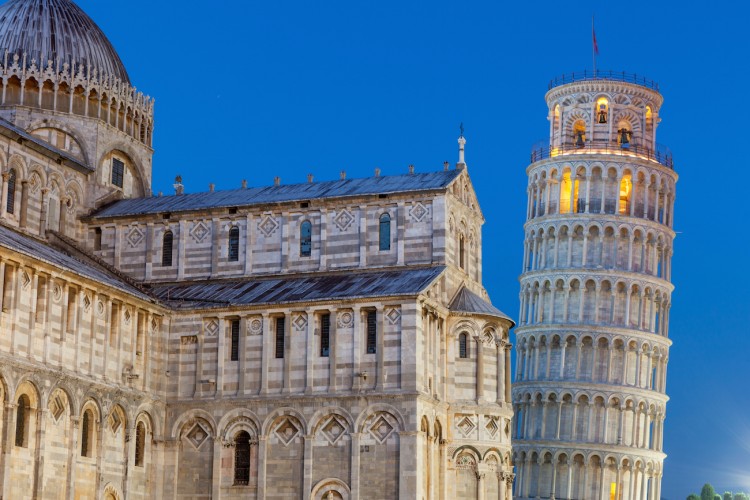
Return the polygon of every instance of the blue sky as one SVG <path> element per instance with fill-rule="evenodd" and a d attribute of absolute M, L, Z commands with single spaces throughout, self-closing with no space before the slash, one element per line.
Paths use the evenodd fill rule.
<path fill-rule="evenodd" d="M 671 338 L 665 447 L 668 454 L 662 497 L 680 500 L 709 480 L 719 489 L 750 487 L 750 406 L 745 390 L 749 380 L 750 324 L 747 185 L 748 161 L 745 92 L 749 75 L 747 29 L 750 6 L 740 2 L 659 1 L 655 2 L 517 2 L 275 1 L 160 2 L 137 0 L 126 2 L 78 1 L 112 39 L 137 87 L 156 98 L 154 190 L 171 194 L 174 175 L 182 174 L 188 192 L 205 190 L 212 181 L 218 189 L 239 187 L 242 178 L 254 186 L 271 184 L 276 175 L 285 183 L 305 182 L 308 172 L 319 180 L 336 179 L 341 169 L 356 177 L 370 176 L 377 166 L 386 174 L 406 173 L 410 163 L 420 171 L 441 170 L 443 160 L 456 161 L 458 123 L 465 122 L 468 166 L 484 213 L 484 281 L 496 306 L 515 317 L 518 313 L 518 276 L 521 270 L 526 177 L 530 148 L 549 133 L 544 97 L 548 82 L 554 75 L 591 68 L 591 14 L 596 12 L 600 69 L 634 72 L 658 81 L 665 98 L 657 141 L 672 148 L 679 175 L 673 276 L 676 287 L 671 314 Z"/>

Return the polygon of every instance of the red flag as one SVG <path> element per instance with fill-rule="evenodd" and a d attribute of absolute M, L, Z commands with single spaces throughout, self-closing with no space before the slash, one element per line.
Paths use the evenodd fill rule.
<path fill-rule="evenodd" d="M 599 51 L 594 27 L 593 18 L 592 20 L 592 32 L 593 48 L 595 55 L 599 55 Z"/>

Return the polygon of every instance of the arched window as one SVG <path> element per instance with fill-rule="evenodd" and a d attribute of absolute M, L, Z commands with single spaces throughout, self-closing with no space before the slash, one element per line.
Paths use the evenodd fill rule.
<path fill-rule="evenodd" d="M 573 126 L 573 135 L 574 145 L 577 147 L 584 147 L 586 140 L 586 128 L 585 124 L 583 120 L 577 120 Z"/>
<path fill-rule="evenodd" d="M 469 357 L 468 346 L 468 333 L 461 333 L 459 336 L 459 357 L 462 359 L 466 359 Z"/>
<path fill-rule="evenodd" d="M 93 416 L 91 410 L 86 410 L 83 415 L 81 426 L 81 457 L 92 457 L 93 439 Z"/>
<path fill-rule="evenodd" d="M 632 177 L 629 173 L 624 175 L 622 179 L 620 184 L 619 203 L 619 210 L 618 210 L 620 214 L 629 214 L 630 210 L 630 206 L 632 189 Z"/>
<path fill-rule="evenodd" d="M 391 246 L 391 217 L 387 212 L 381 215 L 379 222 L 379 249 L 382 251 L 386 251 L 390 250 Z"/>
<path fill-rule="evenodd" d="M 239 245 L 240 231 L 238 227 L 235 226 L 231 228 L 229 234 L 228 249 L 228 253 L 229 261 L 235 262 L 239 260 Z"/>
<path fill-rule="evenodd" d="M 234 485 L 248 485 L 250 477 L 250 436 L 246 431 L 242 431 L 235 437 L 235 453 L 234 476 Z"/>
<path fill-rule="evenodd" d="M 15 446 L 20 447 L 28 447 L 28 433 L 30 410 L 30 401 L 28 396 L 24 394 L 19 397 L 17 406 L 16 427 Z"/>
<path fill-rule="evenodd" d="M 173 260 L 172 256 L 173 252 L 173 234 L 171 231 L 167 231 L 164 235 L 163 239 L 162 256 L 162 266 L 171 267 Z"/>
<path fill-rule="evenodd" d="M 138 422 L 136 429 L 135 456 L 135 466 L 142 467 L 144 466 L 145 446 L 146 430 L 145 426 L 143 422 Z"/>
<path fill-rule="evenodd" d="M 16 185 L 16 170 L 10 170 L 7 182 L 7 199 L 6 210 L 8 214 L 14 214 L 15 199 Z"/>
<path fill-rule="evenodd" d="M 305 257 L 311 256 L 312 244 L 312 224 L 308 221 L 304 221 L 300 227 L 300 256 Z"/>
<path fill-rule="evenodd" d="M 602 124 L 606 124 L 608 121 L 609 110 L 608 109 L 608 102 L 606 98 L 601 98 L 597 100 L 597 123 Z"/>

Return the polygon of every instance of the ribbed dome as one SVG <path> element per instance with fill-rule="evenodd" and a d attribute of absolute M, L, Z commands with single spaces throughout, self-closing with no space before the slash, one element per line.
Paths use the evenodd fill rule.
<path fill-rule="evenodd" d="M 127 72 L 121 60 L 102 30 L 79 7 L 69 0 L 9 0 L 0 7 L 0 58 L 7 50 L 10 54 L 27 55 L 27 62 L 36 59 L 38 65 L 45 67 L 49 59 L 60 65 L 66 63 L 85 64 L 92 69 L 97 68 L 100 75 L 108 75 L 118 78 L 124 82 L 130 83 Z"/>

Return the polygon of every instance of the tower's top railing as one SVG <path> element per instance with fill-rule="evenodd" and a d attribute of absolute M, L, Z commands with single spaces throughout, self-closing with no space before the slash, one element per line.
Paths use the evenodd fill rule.
<path fill-rule="evenodd" d="M 654 149 L 644 146 L 633 144 L 624 147 L 620 145 L 604 142 L 595 142 L 587 141 L 579 146 L 571 142 L 554 146 L 541 142 L 536 144 L 532 149 L 530 160 L 531 163 L 554 157 L 569 155 L 594 154 L 610 154 L 643 159 L 657 162 L 661 165 L 673 170 L 674 166 L 672 152 L 665 146 L 657 144 Z"/>
<path fill-rule="evenodd" d="M 548 91 L 559 86 L 576 82 L 587 81 L 615 81 L 635 84 L 643 86 L 659 92 L 659 83 L 634 73 L 618 72 L 610 70 L 606 71 L 599 70 L 595 71 L 585 70 L 584 71 L 565 74 L 550 80 L 548 87 Z"/>

